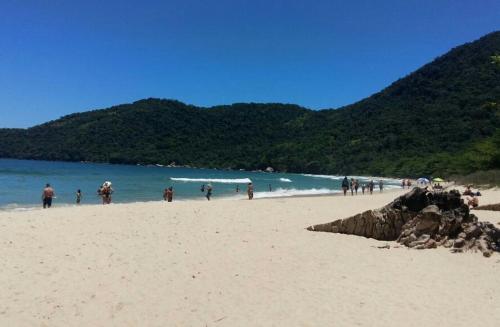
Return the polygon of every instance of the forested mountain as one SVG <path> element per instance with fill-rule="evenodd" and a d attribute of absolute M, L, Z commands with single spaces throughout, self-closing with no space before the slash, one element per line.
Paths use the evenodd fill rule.
<path fill-rule="evenodd" d="M 343 108 L 315 111 L 293 105 L 244 103 L 206 108 L 200 108 L 172 100 L 148 99 L 100 110 L 68 115 L 57 120 L 26 129 L 0 129 L 0 157 L 35 159 L 124 163 L 172 163 L 202 167 L 261 169 L 270 166 L 282 171 L 345 174 L 368 174 L 402 176 L 415 176 L 421 174 L 461 174 L 500 167 L 500 32 L 493 32 L 476 41 L 458 47 L 368 98 Z"/>

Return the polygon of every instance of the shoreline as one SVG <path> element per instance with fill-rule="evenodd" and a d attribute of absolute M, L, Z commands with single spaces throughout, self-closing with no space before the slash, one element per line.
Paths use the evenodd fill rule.
<path fill-rule="evenodd" d="M 5 212 L 20 212 L 42 210 L 48 210 L 84 207 L 90 206 L 97 207 L 109 206 L 97 203 L 83 203 L 78 205 L 74 203 L 58 203 L 54 201 L 52 207 L 49 209 L 44 209 L 41 204 L 30 204 L 13 208 L 5 208 L 11 205 L 18 205 L 16 204 L 9 204 L 4 206 L 0 206 L 0 213 Z M 332 197 L 343 196 L 342 190 L 338 191 L 333 191 L 330 193 L 307 194 L 287 195 L 273 196 L 255 197 L 252 201 L 257 201 L 273 199 L 296 198 Z M 210 202 L 227 201 L 249 201 L 245 192 L 240 192 L 240 194 L 226 195 L 218 197 L 213 197 Z M 113 202 L 109 205 L 147 204 L 148 203 L 162 203 L 167 201 L 161 200 L 152 200 L 148 201 Z M 174 199 L 174 202 L 208 202 L 203 196 L 198 198 L 194 198 Z M 388 187 L 390 188 L 385 188 L 383 193 L 396 192 L 404 189 L 395 187 Z M 379 190 L 374 191 L 372 195 L 367 193 L 363 194 L 359 191 L 357 195 L 355 193 L 352 197 L 361 196 L 373 196 L 380 193 Z M 346 197 L 351 197 L 349 190 Z"/>

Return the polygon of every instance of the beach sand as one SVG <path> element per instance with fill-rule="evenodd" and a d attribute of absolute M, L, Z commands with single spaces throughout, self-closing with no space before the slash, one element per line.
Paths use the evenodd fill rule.
<path fill-rule="evenodd" d="M 141 203 L 75 207 L 0 213 L 0 326 L 396 326 L 498 326 L 500 321 L 500 255 L 496 253 L 489 259 L 478 253 L 451 254 L 447 249 L 409 250 L 394 243 L 338 234 L 310 232 L 304 229 L 309 225 L 327 222 L 386 204 L 403 192 L 398 190 L 370 196 L 334 196 L 268 199 L 256 201 L 229 200 Z M 500 191 L 484 191 L 481 205 L 500 200 Z M 476 211 L 477 216 L 500 223 L 500 213 Z M 387 243 L 391 245 L 390 249 L 376 248 Z"/>

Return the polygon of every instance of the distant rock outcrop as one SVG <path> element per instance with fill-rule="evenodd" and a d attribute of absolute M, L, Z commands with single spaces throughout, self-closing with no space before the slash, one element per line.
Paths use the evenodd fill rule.
<path fill-rule="evenodd" d="M 307 230 L 348 234 L 373 238 L 378 240 L 395 241 L 412 248 L 420 249 L 433 248 L 440 246 L 451 248 L 453 252 L 461 252 L 465 250 L 480 250 L 484 256 L 489 257 L 493 251 L 500 251 L 500 229 L 495 228 L 493 224 L 486 222 L 479 222 L 476 216 L 469 213 L 469 207 L 464 204 L 459 192 L 455 190 L 448 192 L 429 192 L 420 188 L 414 188 L 413 190 L 399 197 L 387 205 L 379 209 L 366 211 L 348 218 L 336 220 L 329 223 L 310 226 Z"/>

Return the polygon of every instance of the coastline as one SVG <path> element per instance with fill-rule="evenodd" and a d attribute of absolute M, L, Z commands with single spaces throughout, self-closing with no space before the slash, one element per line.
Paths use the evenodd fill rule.
<path fill-rule="evenodd" d="M 481 321 L 482 326 L 496 326 L 500 316 L 497 306 L 500 296 L 491 286 L 500 283 L 500 256 L 496 253 L 488 259 L 477 253 L 453 254 L 442 248 L 421 251 L 398 247 L 395 242 L 384 242 L 348 235 L 308 232 L 307 226 L 347 217 L 362 211 L 383 206 L 404 192 L 398 190 L 366 196 L 323 196 L 264 199 L 257 201 L 180 201 L 169 203 L 158 201 L 108 205 L 93 205 L 21 212 L 0 212 L 0 230 L 2 266 L 0 324 L 20 326 L 45 325 L 49 326 L 164 325 L 250 326 L 279 324 L 288 326 L 329 325 L 334 321 L 347 325 L 374 326 L 419 326 L 429 324 L 469 326 Z M 480 219 L 486 217 L 500 223 L 499 213 L 475 211 Z M 500 190 L 484 191 L 484 199 L 498 199 Z M 461 306 L 449 305 L 458 294 L 468 294 L 460 299 Z M 390 250 L 377 248 L 388 243 Z M 475 307 L 465 312 L 462 307 Z"/>
<path fill-rule="evenodd" d="M 343 195 L 341 190 L 332 190 L 330 193 L 283 195 L 255 197 L 252 201 L 256 201 L 272 199 L 293 198 L 325 197 L 343 196 Z M 39 204 L 32 204 L 18 207 L 17 204 L 8 204 L 13 205 L 16 207 L 0 206 L 0 213 L 5 212 L 20 212 L 36 210 L 44 210 L 41 203 Z M 238 194 L 217 196 L 212 198 L 211 202 L 224 201 L 248 201 L 248 199 L 245 191 L 243 190 Z M 84 207 L 90 206 L 101 207 L 104 205 L 97 203 L 82 203 L 78 205 L 74 203 L 58 203 L 54 200 L 52 208 L 45 210 L 49 210 Z M 140 204 L 155 203 L 164 203 L 164 200 L 152 200 L 148 201 L 113 202 L 112 201 L 111 206 L 118 205 Z M 173 202 L 208 202 L 202 195 L 198 198 L 185 198 L 177 199 L 175 197 Z M 393 187 L 384 188 L 384 193 L 401 191 L 403 188 Z M 374 190 L 373 195 L 367 194 L 362 194 L 360 189 L 358 195 L 354 194 L 353 196 L 372 196 L 379 193 L 379 190 Z M 256 192 L 256 194 L 261 193 L 272 193 L 270 192 Z M 351 196 L 348 191 L 347 196 Z"/>

